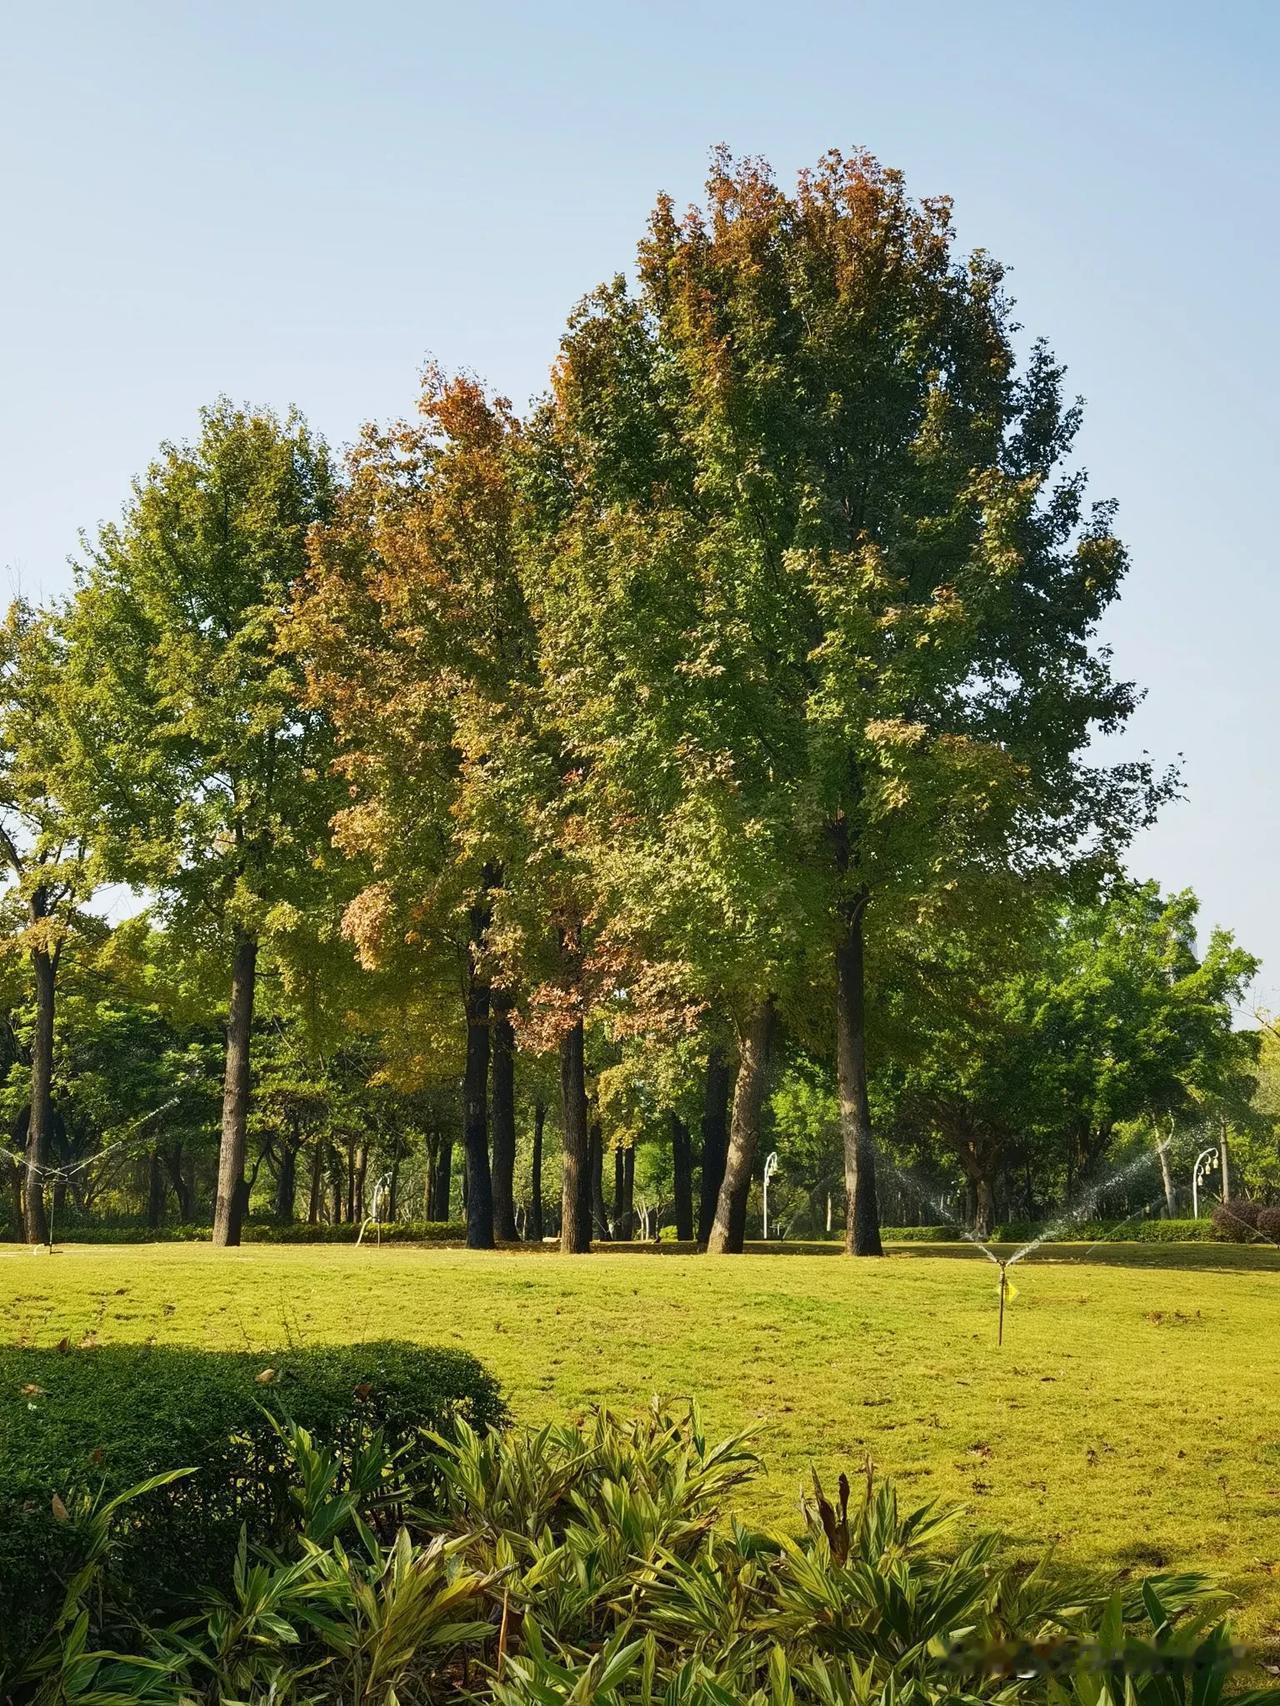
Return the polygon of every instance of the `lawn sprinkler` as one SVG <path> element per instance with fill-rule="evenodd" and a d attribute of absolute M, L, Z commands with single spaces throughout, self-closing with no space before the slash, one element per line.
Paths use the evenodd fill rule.
<path fill-rule="evenodd" d="M 1008 1276 L 1009 1260 L 997 1261 L 999 1272 L 999 1300 L 997 1345 L 1002 1347 L 1006 1303 L 1017 1296 L 1017 1292 Z"/>

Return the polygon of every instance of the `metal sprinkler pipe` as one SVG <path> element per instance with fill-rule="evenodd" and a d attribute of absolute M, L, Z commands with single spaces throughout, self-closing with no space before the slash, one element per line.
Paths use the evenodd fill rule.
<path fill-rule="evenodd" d="M 1007 1278 L 1007 1262 L 1001 1260 L 998 1264 L 1000 1277 L 999 1284 L 998 1347 L 1002 1347 L 1006 1296 L 1008 1283 Z"/>

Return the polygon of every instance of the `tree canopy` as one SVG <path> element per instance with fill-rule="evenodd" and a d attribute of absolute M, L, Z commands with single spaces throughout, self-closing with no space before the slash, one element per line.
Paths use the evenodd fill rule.
<path fill-rule="evenodd" d="M 1169 1212 L 1192 1133 L 1237 1137 L 1251 1181 L 1275 1178 L 1268 1050 L 1235 1019 L 1256 962 L 1222 929 L 1198 938 L 1197 900 L 1127 876 L 1128 843 L 1175 792 L 1173 772 L 1102 755 L 1140 699 L 1098 638 L 1128 566 L 1110 502 L 1092 502 L 1074 450 L 1083 413 L 1050 346 L 1020 333 L 998 261 L 959 250 L 946 198 L 912 199 L 901 176 L 867 155 L 830 153 L 785 189 L 763 162 L 716 152 L 701 207 L 656 203 L 630 278 L 609 279 L 570 314 L 545 394 L 523 417 L 474 377 L 426 369 L 416 419 L 366 427 L 339 462 L 298 415 L 215 401 L 191 442 L 165 444 L 113 522 L 87 541 L 73 597 L 47 612 L 15 604 L 1 636 L 0 849 L 7 861 L 4 1065 L 14 1155 L 11 1196 L 32 1241 L 44 1237 L 46 1196 L 80 1178 L 69 1213 L 144 1196 L 147 1221 L 211 1213 L 217 1242 L 237 1243 L 245 1216 L 351 1225 L 412 1203 L 482 1248 L 556 1227 L 565 1251 L 669 1224 L 716 1252 L 737 1252 L 758 1223 L 761 1155 L 776 1143 L 784 1223 L 841 1233 L 850 1254 L 880 1251 L 883 1194 L 900 1214 L 944 1202 L 981 1232 L 1015 1211 L 1035 1219 L 1139 1144 L 1161 1165 Z M 143 913 L 113 928 L 87 908 L 103 881 L 131 886 Z M 119 1156 L 86 1189 L 69 1154 Z M 67 942 L 65 999 L 55 1026 L 54 975 Z"/>

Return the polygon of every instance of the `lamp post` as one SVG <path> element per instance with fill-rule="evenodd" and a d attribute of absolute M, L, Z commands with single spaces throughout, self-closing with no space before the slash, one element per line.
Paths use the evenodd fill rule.
<path fill-rule="evenodd" d="M 770 1180 L 776 1172 L 778 1165 L 778 1153 L 774 1151 L 767 1156 L 764 1166 L 763 1179 L 763 1235 L 766 1243 L 769 1235 L 768 1197 Z"/>
<path fill-rule="evenodd" d="M 1219 1153 L 1216 1144 L 1205 1148 L 1197 1157 L 1193 1168 L 1192 1187 L 1193 1218 L 1199 1219 L 1199 1185 L 1203 1177 L 1220 1166 Z"/>

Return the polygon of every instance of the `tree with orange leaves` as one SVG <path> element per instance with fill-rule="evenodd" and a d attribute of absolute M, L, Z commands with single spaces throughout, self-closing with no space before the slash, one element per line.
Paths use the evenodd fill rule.
<path fill-rule="evenodd" d="M 534 640 L 515 561 L 510 449 L 518 429 L 508 407 L 467 378 L 447 379 L 434 368 L 425 375 L 420 420 L 367 431 L 349 459 L 348 484 L 333 520 L 312 534 L 310 574 L 296 610 L 290 641 L 305 661 L 309 700 L 331 717 L 340 745 L 337 767 L 350 797 L 333 822 L 337 845 L 362 865 L 367 878 L 347 908 L 344 928 L 365 964 L 395 967 L 406 977 L 454 984 L 466 1018 L 463 1090 L 469 1245 L 491 1248 L 495 1235 L 494 1173 L 489 1160 L 489 1070 L 494 1056 L 494 1137 L 499 1235 L 515 1236 L 511 1184 L 514 1149 L 512 986 L 494 945 L 507 871 L 519 861 L 520 796 L 515 783 L 536 683 Z"/>

